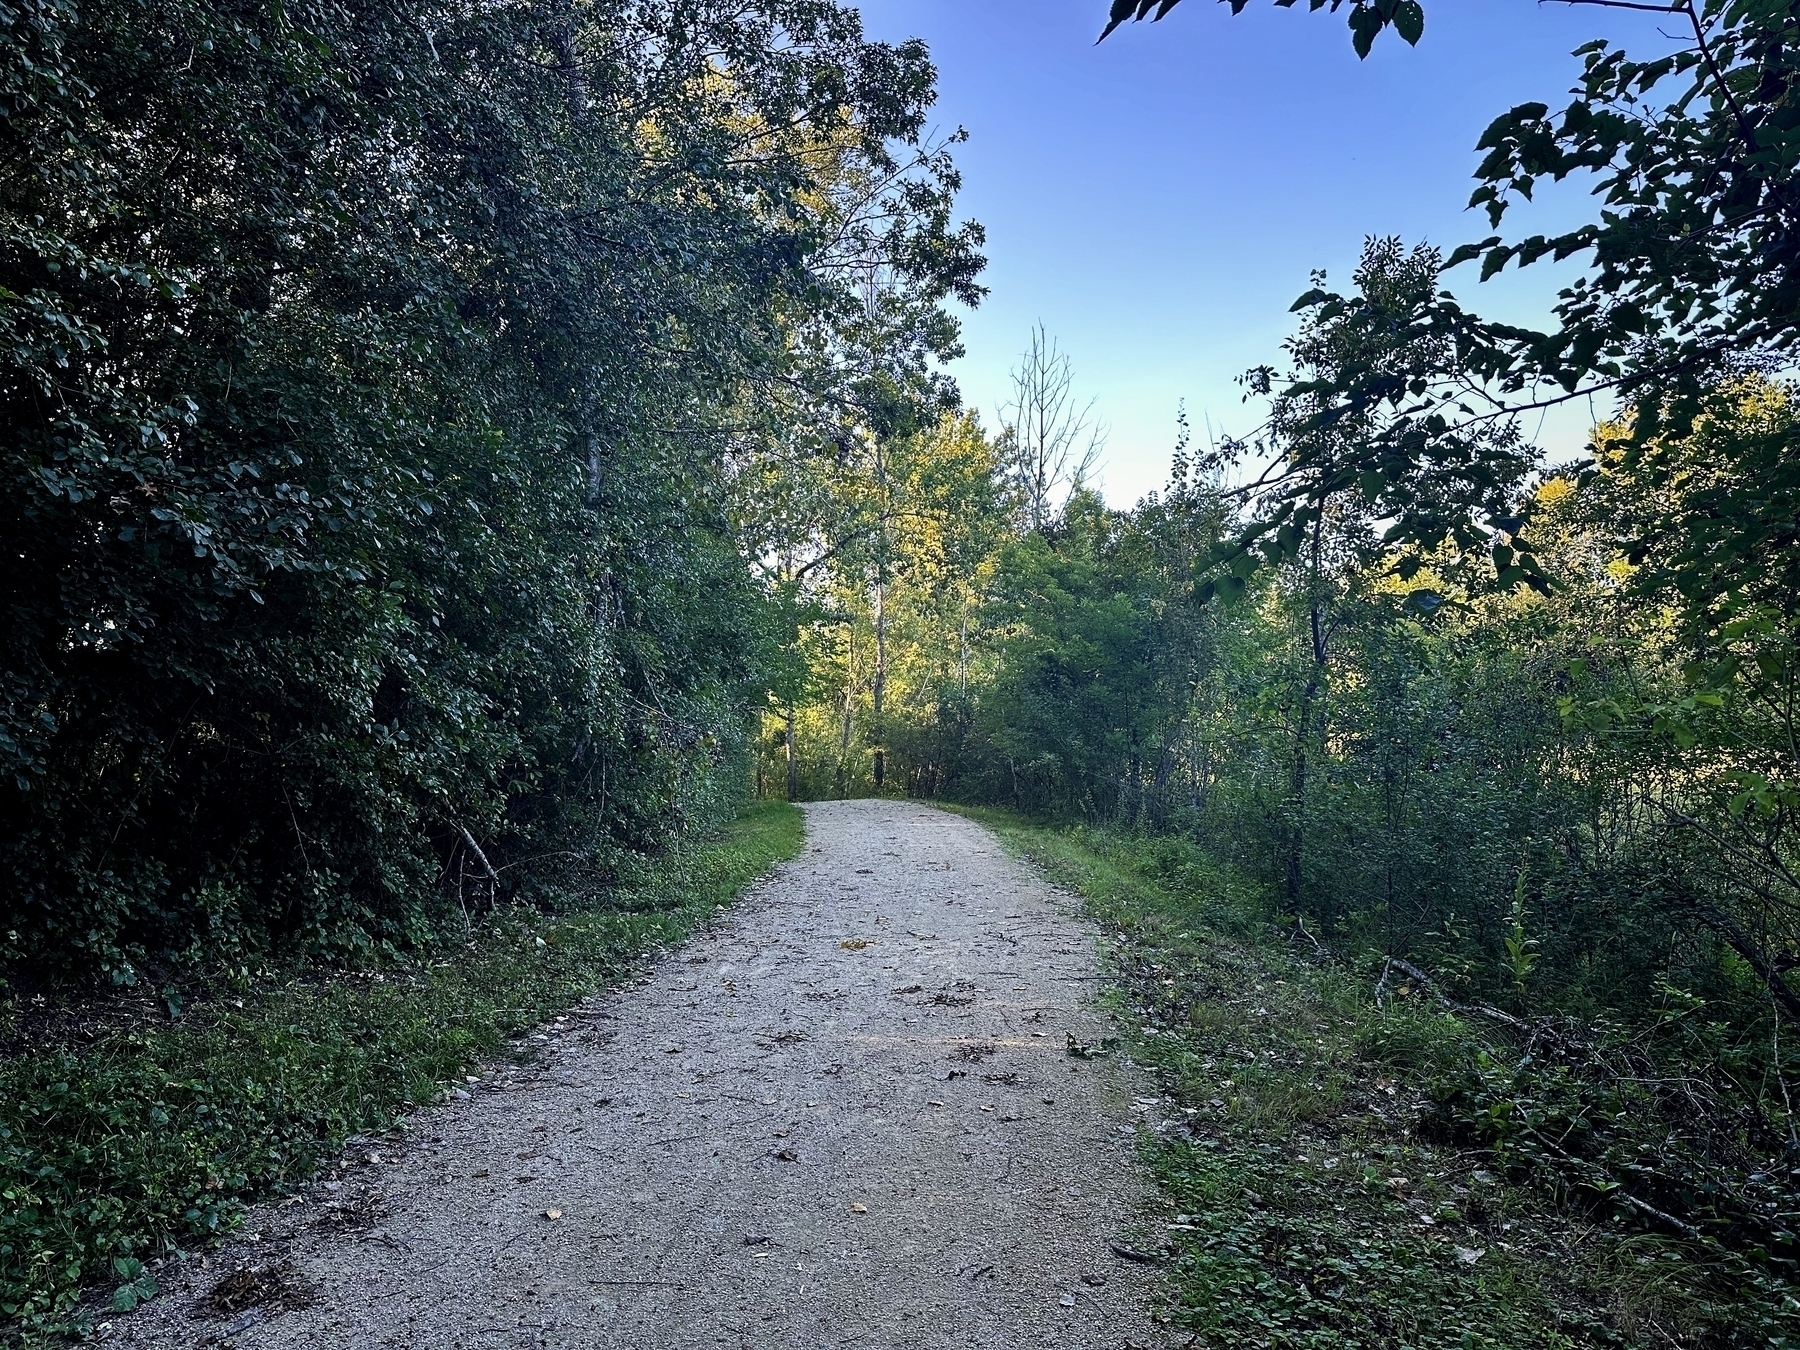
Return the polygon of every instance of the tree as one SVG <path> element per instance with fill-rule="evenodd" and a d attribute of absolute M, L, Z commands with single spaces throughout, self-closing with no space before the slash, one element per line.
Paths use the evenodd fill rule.
<path fill-rule="evenodd" d="M 0 906 L 6 965 L 131 981 L 176 962 L 255 961 L 270 950 L 349 955 L 424 942 L 455 911 L 454 878 L 475 859 L 499 896 L 550 902 L 603 885 L 622 851 L 651 849 L 729 807 L 741 768 L 746 704 L 761 700 L 774 621 L 733 528 L 731 477 L 748 458 L 828 445 L 847 423 L 931 424 L 954 392 L 934 368 L 957 344 L 946 298 L 978 299 L 979 230 L 953 222 L 954 165 L 923 133 L 935 76 L 922 45 L 867 42 L 854 12 L 828 0 L 496 6 L 372 0 L 239 12 L 183 0 L 8 8 L 0 17 L 0 508 L 9 555 L 0 577 L 0 855 L 11 883 Z M 872 309 L 860 279 L 873 268 L 885 279 Z"/>
<path fill-rule="evenodd" d="M 1098 460 L 1103 447 L 1103 433 L 1092 421 L 1093 402 L 1077 407 L 1072 362 L 1040 324 L 1033 329 L 1030 344 L 1012 374 L 1013 398 L 1003 411 L 1002 456 L 1028 528 L 1042 530 L 1056 519 L 1068 492 L 1080 487 Z"/>
<path fill-rule="evenodd" d="M 1381 415 L 1383 424 L 1340 469 L 1368 485 L 1375 513 L 1395 521 L 1391 538 L 1433 548 L 1447 541 L 1463 555 L 1491 554 L 1495 575 L 1512 585 L 1540 575 L 1523 517 L 1495 499 L 1519 487 L 1520 442 L 1493 431 L 1549 405 L 1596 396 L 1617 398 L 1635 443 L 1646 444 L 1667 429 L 1683 435 L 1717 388 L 1749 371 L 1784 368 L 1800 345 L 1800 141 L 1791 135 L 1792 91 L 1800 82 L 1800 21 L 1787 5 L 1708 0 L 1622 5 L 1595 0 L 1596 7 L 1662 10 L 1681 22 L 1692 41 L 1672 54 L 1638 62 L 1600 38 L 1577 50 L 1584 68 L 1572 102 L 1559 111 L 1541 103 L 1522 104 L 1496 119 L 1483 134 L 1472 202 L 1496 225 L 1544 179 L 1588 178 L 1601 205 L 1596 219 L 1556 236 L 1505 240 L 1498 234 L 1456 249 L 1450 267 L 1479 260 L 1484 281 L 1508 265 L 1586 257 L 1592 267 L 1558 295 L 1553 326 L 1541 331 L 1484 321 L 1444 291 L 1422 296 L 1404 314 L 1315 285 L 1296 308 L 1370 333 L 1393 332 L 1442 354 L 1407 371 L 1347 369 L 1334 381 L 1311 388 L 1318 426 Z M 1357 0 L 1346 5 L 1361 52 L 1387 26 L 1416 42 L 1424 23 L 1415 5 Z M 1111 26 L 1174 7 L 1119 3 Z M 1312 497 L 1313 482 L 1303 474 L 1283 482 L 1297 508 Z"/>

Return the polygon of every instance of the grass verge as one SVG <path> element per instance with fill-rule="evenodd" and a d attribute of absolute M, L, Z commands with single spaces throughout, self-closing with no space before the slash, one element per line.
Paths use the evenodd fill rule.
<path fill-rule="evenodd" d="M 1132 1057 L 1156 1071 L 1166 1094 L 1167 1121 L 1145 1144 L 1144 1158 L 1160 1189 L 1168 1277 L 1162 1314 L 1200 1347 L 1268 1347 L 1272 1350 L 1596 1350 L 1600 1347 L 1793 1347 L 1794 1307 L 1777 1282 L 1760 1291 L 1744 1282 L 1738 1255 L 1651 1231 L 1623 1216 L 1575 1203 L 1458 1127 L 1449 1085 L 1506 1052 L 1483 1042 L 1483 1031 L 1415 996 L 1377 1007 L 1370 977 L 1324 957 L 1297 933 L 1287 941 L 1266 898 L 1183 841 L 1041 827 L 995 811 L 969 811 L 1050 877 L 1080 894 L 1104 933 L 1117 978 L 1112 995 Z"/>
<path fill-rule="evenodd" d="M 232 1232 L 248 1204 L 303 1182 L 352 1135 L 387 1129 L 412 1106 L 432 1100 L 474 1060 L 498 1051 L 509 1037 L 614 981 L 651 948 L 682 940 L 774 864 L 800 852 L 802 815 L 786 803 L 758 802 L 722 833 L 646 863 L 592 910 L 555 916 L 503 914 L 465 946 L 411 966 L 293 982 L 285 987 L 215 1001 L 177 1022 L 108 1033 L 87 1046 L 22 1057 L 0 1065 L 0 1337 L 25 1341 L 69 1328 L 84 1290 L 99 1284 L 122 1311 L 156 1291 L 143 1262 Z"/>

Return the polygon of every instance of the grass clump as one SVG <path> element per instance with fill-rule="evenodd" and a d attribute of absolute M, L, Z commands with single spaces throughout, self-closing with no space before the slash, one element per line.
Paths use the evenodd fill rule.
<path fill-rule="evenodd" d="M 719 835 L 642 863 L 591 909 L 566 914 L 502 913 L 473 934 L 466 947 L 371 972 L 311 974 L 279 986 L 206 999 L 173 1021 L 110 1030 L 91 1042 L 18 1055 L 0 1064 L 0 1311 L 21 1338 L 69 1327 L 83 1290 L 100 1283 L 121 1311 L 156 1292 L 144 1262 L 230 1233 L 249 1203 L 300 1184 L 351 1135 L 384 1129 L 515 1034 L 617 979 L 644 951 L 684 939 L 770 866 L 799 852 L 803 829 L 800 813 L 784 803 L 757 803 Z"/>
<path fill-rule="evenodd" d="M 1569 1074 L 1546 1058 L 1545 1041 L 1449 1012 L 1404 983 L 1377 1005 L 1374 974 L 1331 958 L 1243 882 L 1182 841 L 1031 825 L 998 812 L 975 813 L 1051 877 L 1080 893 L 1103 931 L 1116 977 L 1112 996 L 1134 1058 L 1156 1071 L 1172 1106 L 1144 1153 L 1164 1206 L 1154 1218 L 1168 1271 L 1164 1314 L 1201 1346 L 1303 1350 L 1597 1350 L 1601 1347 L 1777 1348 L 1800 1345 L 1800 1314 L 1781 1255 L 1738 1220 L 1687 1235 L 1629 1206 L 1616 1185 L 1569 1171 L 1582 1129 L 1617 1152 L 1629 1134 L 1641 1151 L 1652 1127 L 1587 1106 L 1565 1108 L 1541 1080 Z M 1640 1151 L 1642 1174 L 1667 1161 Z"/>

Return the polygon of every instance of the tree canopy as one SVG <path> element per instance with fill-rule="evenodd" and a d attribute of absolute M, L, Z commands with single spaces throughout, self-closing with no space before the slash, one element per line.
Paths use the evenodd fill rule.
<path fill-rule="evenodd" d="M 978 299 L 979 228 L 954 222 L 949 148 L 922 140 L 935 75 L 922 45 L 867 42 L 854 13 L 822 0 L 755 4 L 290 5 L 246 10 L 205 4 L 32 0 L 8 8 L 0 61 L 0 314 L 6 569 L 0 801 L 10 950 L 124 980 L 191 950 L 255 951 L 295 941 L 328 950 L 418 940 L 450 899 L 555 890 L 713 810 L 771 631 L 731 530 L 726 467 L 767 455 L 783 439 L 830 447 L 855 427 L 931 421 L 956 395 L 935 369 L 958 341 L 944 301 Z"/>

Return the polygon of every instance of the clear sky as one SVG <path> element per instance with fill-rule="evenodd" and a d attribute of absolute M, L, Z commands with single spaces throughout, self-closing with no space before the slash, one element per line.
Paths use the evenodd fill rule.
<path fill-rule="evenodd" d="M 1107 0 L 861 0 L 871 37 L 926 39 L 939 69 L 941 127 L 965 126 L 963 212 L 987 226 L 990 298 L 966 320 L 967 357 L 954 367 L 966 399 L 992 427 L 1009 388 L 1008 373 L 1039 319 L 1073 359 L 1079 388 L 1111 430 L 1101 484 L 1110 502 L 1124 506 L 1164 481 L 1180 399 L 1202 439 L 1210 426 L 1242 435 L 1260 420 L 1256 405 L 1244 405 L 1235 377 L 1252 365 L 1275 361 L 1294 320 L 1287 310 L 1318 267 L 1346 286 L 1364 236 L 1389 233 L 1451 247 L 1488 234 L 1485 217 L 1465 211 L 1480 132 L 1508 106 L 1534 99 L 1561 105 L 1581 68 L 1569 51 L 1595 36 L 1610 36 L 1639 56 L 1666 49 L 1653 16 L 1522 0 L 1426 0 L 1427 32 L 1416 50 L 1386 33 L 1367 62 L 1356 60 L 1343 17 L 1256 0 L 1238 17 L 1215 0 L 1186 0 L 1163 23 L 1126 26 L 1096 48 Z M 1559 277 L 1542 264 L 1478 287 L 1473 266 L 1451 273 L 1447 283 L 1480 313 L 1541 323 Z M 1573 222 L 1594 209 L 1583 188 L 1566 187 L 1509 216 L 1508 230 L 1534 234 Z M 1540 439 L 1556 457 L 1578 451 L 1589 417 L 1581 406 L 1545 422 Z"/>

